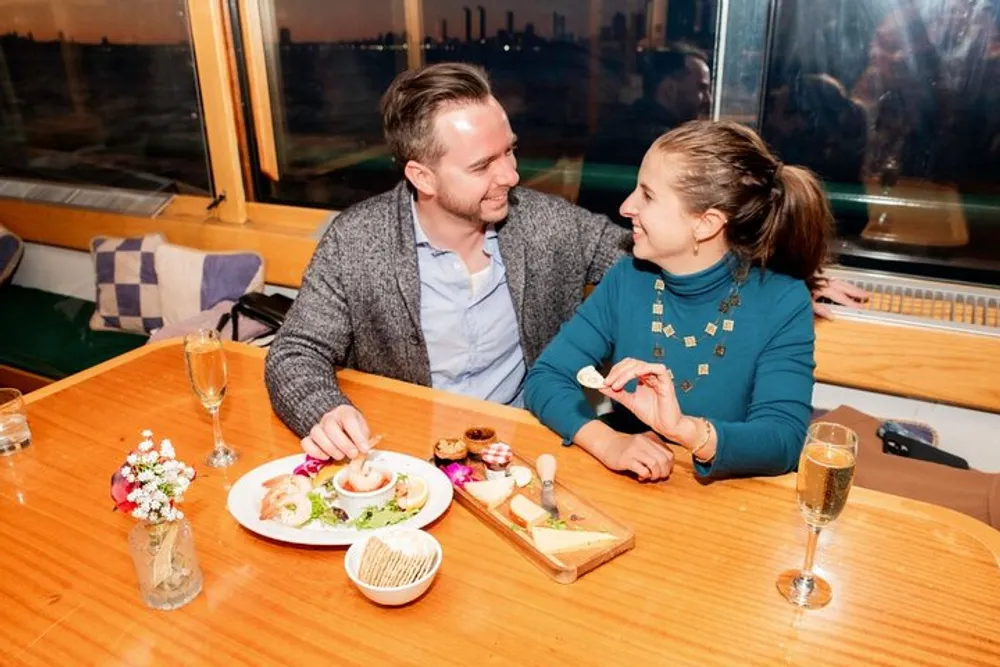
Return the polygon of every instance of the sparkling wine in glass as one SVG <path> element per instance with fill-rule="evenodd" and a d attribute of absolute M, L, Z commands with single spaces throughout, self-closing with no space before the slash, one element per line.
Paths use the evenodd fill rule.
<path fill-rule="evenodd" d="M 189 379 L 195 393 L 212 418 L 213 424 L 214 448 L 205 461 L 208 466 L 220 468 L 232 465 L 238 458 L 237 452 L 227 446 L 223 439 L 220 422 L 219 411 L 226 393 L 227 381 L 227 366 L 223 348 L 217 332 L 212 329 L 200 329 L 185 336 L 184 341 L 185 360 Z"/>
<path fill-rule="evenodd" d="M 856 433 L 842 425 L 818 421 L 810 427 L 800 458 L 797 476 L 797 493 L 799 508 L 809 528 L 806 559 L 803 568 L 786 571 L 778 577 L 777 587 L 784 597 L 794 604 L 806 608 L 819 608 L 825 606 L 833 596 L 830 584 L 812 571 L 818 537 L 822 528 L 835 520 L 844 508 L 852 485 L 856 461 L 858 441 Z"/>

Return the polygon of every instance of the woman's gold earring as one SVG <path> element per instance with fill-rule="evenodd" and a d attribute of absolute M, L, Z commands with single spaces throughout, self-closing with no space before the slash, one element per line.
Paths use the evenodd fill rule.
<path fill-rule="evenodd" d="M 695 257 L 699 254 L 699 248 L 700 244 L 698 239 L 696 235 L 694 235 L 694 245 L 693 249 Z"/>

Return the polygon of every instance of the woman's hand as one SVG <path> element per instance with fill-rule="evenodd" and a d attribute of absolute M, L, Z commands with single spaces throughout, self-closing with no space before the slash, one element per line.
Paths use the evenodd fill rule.
<path fill-rule="evenodd" d="M 655 433 L 648 433 L 632 435 L 620 434 L 608 443 L 600 460 L 610 469 L 618 471 L 630 470 L 635 473 L 641 481 L 655 481 L 668 478 L 673 468 L 674 458 L 672 451 L 662 443 Z"/>
<path fill-rule="evenodd" d="M 615 365 L 607 375 L 605 385 L 600 391 L 604 395 L 620 403 L 656 432 L 670 439 L 675 439 L 683 418 L 676 396 L 672 376 L 663 364 L 652 364 L 627 357 Z M 633 379 L 638 379 L 635 391 L 630 393 L 624 390 L 624 385 Z"/>

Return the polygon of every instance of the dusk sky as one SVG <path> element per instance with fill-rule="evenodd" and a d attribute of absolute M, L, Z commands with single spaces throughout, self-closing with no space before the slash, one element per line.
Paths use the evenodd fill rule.
<path fill-rule="evenodd" d="M 23 35 L 31 32 L 36 40 L 53 40 L 60 30 L 70 39 L 80 42 L 99 42 L 103 35 L 116 43 L 172 43 L 187 40 L 184 0 L 0 0 L 0 33 L 15 31 Z M 398 33 L 405 30 L 403 0 L 274 0 L 278 26 L 290 28 L 294 41 L 332 41 L 370 37 L 390 31 Z M 473 34 L 478 35 L 479 24 L 476 6 L 481 3 L 487 10 L 487 35 L 493 36 L 506 26 L 506 10 L 515 11 L 515 26 L 520 31 L 527 22 L 534 23 L 537 33 L 545 37 L 552 36 L 552 11 L 566 15 L 566 31 L 580 36 L 587 32 L 588 1 L 583 0 L 423 0 L 425 33 L 439 39 L 441 19 L 447 19 L 449 36 L 462 38 L 464 34 L 463 5 L 473 9 Z M 614 13 L 620 11 L 627 14 L 644 11 L 646 0 L 602 0 L 603 14 L 602 24 L 609 24 Z"/>

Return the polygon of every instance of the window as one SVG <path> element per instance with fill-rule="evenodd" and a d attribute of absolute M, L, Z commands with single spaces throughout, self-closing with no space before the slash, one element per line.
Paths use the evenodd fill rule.
<path fill-rule="evenodd" d="M 0 177 L 121 188 L 146 192 L 208 194 L 212 187 L 184 0 L 155 0 L 68 2 L 37 0 L 14 0 L 0 4 Z"/>
<path fill-rule="evenodd" d="M 715 0 L 601 0 L 507 0 L 477 4 L 456 0 L 263 0 L 242 10 L 259 15 L 272 97 L 265 120 L 273 125 L 277 169 L 255 171 L 257 197 L 266 201 L 342 208 L 395 186 L 400 177 L 383 144 L 378 107 L 381 95 L 398 72 L 423 62 L 462 61 L 484 65 L 519 137 L 519 168 L 523 185 L 565 196 L 598 211 L 614 214 L 634 184 L 639 161 L 654 138 L 682 120 L 707 114 L 717 7 Z M 258 154 L 271 142 L 269 128 L 257 127 L 247 135 L 257 137 Z M 261 123 L 261 114 L 248 115 L 249 122 Z"/>
<path fill-rule="evenodd" d="M 835 209 L 841 261 L 846 264 L 954 279 L 996 283 L 1000 273 L 1000 67 L 1000 3 L 984 0 L 833 0 L 826 2 L 781 0 L 772 26 L 761 122 L 763 137 L 790 163 L 807 164 L 825 179 Z"/>

